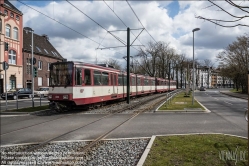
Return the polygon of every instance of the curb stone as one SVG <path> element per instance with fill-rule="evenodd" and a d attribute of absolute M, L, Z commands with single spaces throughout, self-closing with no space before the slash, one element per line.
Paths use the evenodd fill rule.
<path fill-rule="evenodd" d="M 219 91 L 220 93 L 226 95 L 238 98 L 247 100 L 249 99 L 242 96 L 235 95 L 231 94 L 225 92 Z"/>

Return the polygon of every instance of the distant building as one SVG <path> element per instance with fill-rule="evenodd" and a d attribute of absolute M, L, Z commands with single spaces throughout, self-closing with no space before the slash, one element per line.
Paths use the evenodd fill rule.
<path fill-rule="evenodd" d="M 38 73 L 37 77 L 34 78 L 34 88 L 35 90 L 42 86 L 49 86 L 49 67 L 51 63 L 59 61 L 63 61 L 64 58 L 58 52 L 49 41 L 49 39 L 47 35 L 41 35 L 41 36 L 34 33 L 33 34 L 33 56 L 35 60 L 36 58 L 36 64 L 33 65 L 38 68 Z M 32 52 L 31 54 L 32 45 L 31 40 L 32 42 L 32 33 L 26 29 L 28 29 L 29 28 L 24 28 L 23 33 L 23 38 L 24 42 L 23 49 L 23 83 L 24 87 L 33 89 L 32 88 L 32 73 L 31 64 Z"/>
<path fill-rule="evenodd" d="M 2 64 L 5 60 L 9 65 L 9 67 L 7 71 L 6 78 L 7 86 L 7 90 L 17 88 L 22 88 L 23 86 L 22 73 L 22 63 L 23 65 L 22 58 L 23 36 L 22 32 L 23 26 L 23 15 L 21 11 L 20 11 L 7 0 L 0 0 L 0 37 L 1 41 L 0 50 L 0 93 L 4 92 L 5 90 L 5 72 L 2 67 Z M 4 44 L 6 41 L 9 45 L 9 50 L 7 51 L 4 50 Z"/>
<path fill-rule="evenodd" d="M 199 66 L 201 67 L 198 67 L 197 71 L 197 75 L 196 80 L 197 78 L 196 82 L 197 80 L 197 87 L 199 88 L 203 86 L 203 87 L 210 88 L 211 86 L 211 77 L 212 67 L 203 66 Z"/>
<path fill-rule="evenodd" d="M 221 76 L 220 71 L 220 70 L 218 67 L 217 69 L 212 71 L 212 87 L 217 88 L 230 88 L 234 87 L 234 85 L 233 81 L 229 78 L 228 78 Z"/>
<path fill-rule="evenodd" d="M 215 70 L 212 71 L 212 76 L 211 81 L 212 79 L 211 86 L 211 87 L 216 88 L 218 87 L 218 79 L 219 71 Z"/>

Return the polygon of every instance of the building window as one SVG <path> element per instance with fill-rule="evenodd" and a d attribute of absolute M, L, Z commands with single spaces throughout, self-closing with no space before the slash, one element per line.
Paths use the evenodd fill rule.
<path fill-rule="evenodd" d="M 38 86 L 42 86 L 42 77 L 38 77 Z"/>
<path fill-rule="evenodd" d="M 48 63 L 48 66 L 47 64 L 48 67 L 47 69 L 49 72 L 50 68 L 50 63 Z"/>
<path fill-rule="evenodd" d="M 39 52 L 41 52 L 40 48 L 37 46 L 36 47 Z"/>
<path fill-rule="evenodd" d="M 6 37 L 10 37 L 11 36 L 10 31 L 11 33 L 11 27 L 8 23 L 6 26 L 6 35 L 5 33 Z"/>
<path fill-rule="evenodd" d="M 16 20 L 19 21 L 19 19 L 20 19 L 18 15 L 16 15 Z"/>
<path fill-rule="evenodd" d="M 38 69 L 41 70 L 42 70 L 42 61 L 38 61 Z"/>
<path fill-rule="evenodd" d="M 9 84 L 10 88 L 8 89 L 16 89 L 16 79 L 15 75 L 11 75 L 9 78 Z"/>
<path fill-rule="evenodd" d="M 49 78 L 47 78 L 47 86 L 49 86 Z"/>
<path fill-rule="evenodd" d="M 7 17 L 8 15 L 8 11 L 6 10 L 4 10 L 4 13 Z"/>
<path fill-rule="evenodd" d="M 29 64 L 27 64 L 26 68 L 27 66 L 27 74 L 30 75 L 31 73 L 31 65 Z"/>
<path fill-rule="evenodd" d="M 12 50 L 9 50 L 9 64 L 16 64 L 16 51 Z"/>
<path fill-rule="evenodd" d="M 13 19 L 14 15 L 11 11 L 10 16 L 11 17 L 12 17 Z"/>
<path fill-rule="evenodd" d="M 47 55 L 48 53 L 48 52 L 45 48 L 44 50 L 46 53 Z"/>
<path fill-rule="evenodd" d="M 19 28 L 15 27 L 13 29 L 13 38 L 17 40 L 18 40 L 18 29 Z"/>
<path fill-rule="evenodd" d="M 51 51 L 54 56 L 55 56 L 54 52 L 52 51 Z"/>

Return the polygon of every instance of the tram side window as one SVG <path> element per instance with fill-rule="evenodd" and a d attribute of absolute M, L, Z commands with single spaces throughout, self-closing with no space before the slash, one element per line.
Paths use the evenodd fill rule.
<path fill-rule="evenodd" d="M 128 76 L 124 75 L 124 84 L 126 87 L 127 83 L 127 77 Z"/>
<path fill-rule="evenodd" d="M 91 85 L 91 73 L 89 69 L 85 69 L 84 73 L 84 77 L 85 85 Z"/>
<path fill-rule="evenodd" d="M 106 72 L 102 72 L 102 85 L 109 85 L 109 74 Z"/>
<path fill-rule="evenodd" d="M 140 78 L 137 78 L 137 85 L 140 86 L 141 84 Z"/>
<path fill-rule="evenodd" d="M 77 68 L 75 74 L 75 85 L 82 85 L 82 69 L 81 68 Z"/>
<path fill-rule="evenodd" d="M 101 72 L 99 71 L 94 71 L 94 85 L 102 85 L 101 80 Z"/>
<path fill-rule="evenodd" d="M 123 79 L 122 75 L 118 75 L 118 84 L 119 86 L 123 85 Z"/>
<path fill-rule="evenodd" d="M 135 86 L 136 84 L 135 77 L 132 77 L 132 86 Z"/>

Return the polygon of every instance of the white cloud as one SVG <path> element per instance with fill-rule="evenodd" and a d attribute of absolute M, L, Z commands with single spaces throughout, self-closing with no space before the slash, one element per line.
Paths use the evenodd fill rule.
<path fill-rule="evenodd" d="M 195 52 L 199 60 L 207 59 L 208 58 L 214 62 L 216 55 L 224 48 L 235 40 L 237 36 L 245 35 L 243 34 L 249 30 L 245 27 L 227 28 L 220 27 L 206 21 L 195 18 L 197 16 L 205 16 L 209 18 L 226 19 L 230 19 L 226 13 L 217 11 L 217 7 L 205 7 L 212 5 L 208 1 L 179 1 L 179 13 L 173 18 L 170 17 L 166 8 L 170 1 L 129 1 L 129 2 L 147 31 L 151 34 L 156 41 L 170 42 L 171 46 L 176 48 L 178 53 L 182 53 L 191 59 L 193 55 L 192 48 L 192 44 L 193 36 L 192 29 L 199 27 L 201 30 L 195 33 Z M 31 6 L 43 13 L 73 29 L 73 31 L 25 6 L 22 5 L 18 8 L 24 13 L 24 27 L 28 26 L 35 30 L 35 33 L 48 35 L 52 44 L 53 44 L 63 57 L 69 60 L 79 60 L 94 63 L 96 58 L 101 61 L 111 58 L 119 59 L 121 63 L 126 63 L 122 57 L 126 55 L 126 48 L 109 49 L 101 50 L 96 50 L 96 48 L 121 46 L 125 46 L 87 17 L 68 3 L 64 1 L 59 1 L 55 2 L 51 2 L 41 6 Z M 132 29 L 143 28 L 133 13 L 126 1 L 106 1 L 112 10 L 102 1 L 69 1 L 92 18 L 107 30 L 126 30 L 127 28 L 115 15 L 113 11 L 121 18 L 126 25 Z M 143 31 L 134 45 L 147 45 L 148 42 L 153 40 L 147 32 Z M 215 1 L 234 14 L 242 14 L 243 12 L 239 10 L 235 10 L 228 4 L 224 2 Z M 126 31 L 121 31 L 112 33 L 126 43 L 127 39 L 127 35 Z M 132 30 L 131 43 L 139 33 L 139 30 Z M 84 35 L 101 44 L 100 45 L 84 37 Z M 131 55 L 137 54 L 136 50 L 132 48 Z M 247 23 L 249 19 L 245 19 L 240 23 Z M 248 1 L 241 4 L 248 5 Z"/>

